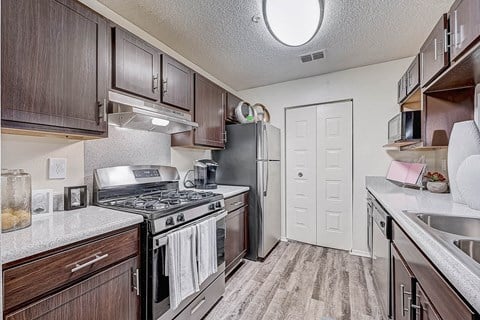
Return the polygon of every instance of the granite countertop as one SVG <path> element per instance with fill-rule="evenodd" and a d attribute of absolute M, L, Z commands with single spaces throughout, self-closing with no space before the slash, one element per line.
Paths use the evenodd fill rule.
<path fill-rule="evenodd" d="M 107 233 L 143 222 L 143 218 L 141 215 L 122 212 L 93 206 L 71 211 L 55 212 L 51 214 L 43 214 L 33 215 L 32 220 L 32 226 L 21 230 L 1 234 L 1 243 L 2 247 L 1 254 L 2 264 L 10 262 L 33 255 Z"/>
<path fill-rule="evenodd" d="M 458 291 L 479 313 L 480 311 L 480 273 L 474 272 L 470 269 L 450 252 L 444 245 L 410 218 L 403 211 L 411 211 L 431 213 L 455 216 L 464 216 L 480 218 L 480 211 L 473 210 L 465 205 L 454 203 L 450 194 L 434 194 L 427 191 L 423 191 L 405 188 L 398 186 L 382 177 L 366 177 L 366 183 L 367 189 L 371 192 L 384 208 L 391 214 L 394 219 L 404 230 L 431 261 L 442 273 Z"/>
<path fill-rule="evenodd" d="M 211 192 L 223 194 L 224 198 L 228 198 L 242 193 L 248 191 L 249 191 L 250 188 L 246 186 L 238 186 L 222 185 L 218 185 L 218 189 L 209 189 L 205 190 L 195 189 L 189 189 L 187 190 L 202 191 L 211 191 Z"/>

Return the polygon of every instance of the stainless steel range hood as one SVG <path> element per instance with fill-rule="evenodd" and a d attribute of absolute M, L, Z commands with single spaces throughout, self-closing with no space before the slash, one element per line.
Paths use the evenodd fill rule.
<path fill-rule="evenodd" d="M 109 100 L 110 104 L 108 110 L 108 120 L 110 124 L 125 128 L 145 131 L 149 131 L 170 134 L 188 131 L 198 127 L 198 124 L 192 121 L 192 115 L 186 112 L 173 110 L 170 108 L 157 104 L 145 101 L 112 91 L 109 91 Z"/>

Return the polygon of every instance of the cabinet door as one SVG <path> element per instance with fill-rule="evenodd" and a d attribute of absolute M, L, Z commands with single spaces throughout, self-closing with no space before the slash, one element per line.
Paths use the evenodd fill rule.
<path fill-rule="evenodd" d="M 480 1 L 476 0 L 457 0 L 452 7 L 450 14 L 450 30 L 452 34 L 451 43 L 451 60 L 453 61 L 460 57 L 460 56 L 480 35 Z"/>
<path fill-rule="evenodd" d="M 135 36 L 115 26 L 112 31 L 112 49 L 113 65 L 112 84 L 113 88 L 155 101 L 160 101 L 160 96 L 159 80 L 160 72 L 160 52 L 156 49 Z"/>
<path fill-rule="evenodd" d="M 66 319 L 73 320 L 97 319 L 128 320 L 139 319 L 139 297 L 132 286 L 133 273 L 137 270 L 137 258 L 132 258 L 126 261 L 106 270 L 62 291 L 47 297 L 20 310 L 9 314 L 4 318 L 7 320 L 23 320 L 27 319 L 50 320 L 62 320 Z"/>
<path fill-rule="evenodd" d="M 421 70 L 421 84 L 423 88 L 426 85 L 449 66 L 448 43 L 447 35 L 448 33 L 448 19 L 445 13 L 435 26 L 432 32 L 427 39 L 420 50 Z"/>
<path fill-rule="evenodd" d="M 162 55 L 162 102 L 189 111 L 193 109 L 193 74 L 192 70 L 170 57 L 166 55 Z"/>
<path fill-rule="evenodd" d="M 412 293 L 414 277 L 403 261 L 395 246 L 392 244 L 392 267 L 392 290 L 393 314 L 395 320 L 410 320 L 410 314 L 411 310 L 410 306 L 412 301 Z"/>
<path fill-rule="evenodd" d="M 75 1 L 65 0 L 3 0 L 1 8 L 1 40 L 2 44 L 1 71 L 1 97 L 3 126 L 46 131 L 67 132 L 85 131 L 90 134 L 97 135 L 107 131 L 106 123 L 99 113 L 99 106 L 106 102 L 108 72 L 107 28 L 105 19 Z"/>
<path fill-rule="evenodd" d="M 419 72 L 420 71 L 419 66 L 419 60 L 418 55 L 417 55 L 412 62 L 410 66 L 407 70 L 406 77 L 406 94 L 407 96 L 411 93 L 418 87 L 420 83 Z"/>
<path fill-rule="evenodd" d="M 227 93 L 227 99 L 226 110 L 225 115 L 226 115 L 225 119 L 230 122 L 238 122 L 236 118 L 235 110 L 236 108 L 242 100 L 236 96 L 228 92 Z"/>
<path fill-rule="evenodd" d="M 247 207 L 244 207 L 229 213 L 226 218 L 226 229 L 225 250 L 226 270 L 227 274 L 240 260 L 245 254 L 247 249 L 246 242 L 246 227 L 247 211 Z"/>
<path fill-rule="evenodd" d="M 215 84 L 202 76 L 198 74 L 195 74 L 195 120 L 200 126 L 195 130 L 194 143 L 196 145 L 211 147 L 224 148 L 225 128 L 224 112 L 225 106 L 225 91 Z"/>
<path fill-rule="evenodd" d="M 398 80 L 397 91 L 397 99 L 398 103 L 402 103 L 406 96 L 406 76 L 405 73 L 399 81 Z"/>
<path fill-rule="evenodd" d="M 416 303 L 412 307 L 412 311 L 416 311 L 416 320 L 441 320 L 441 318 L 424 292 L 418 283 L 416 285 Z"/>

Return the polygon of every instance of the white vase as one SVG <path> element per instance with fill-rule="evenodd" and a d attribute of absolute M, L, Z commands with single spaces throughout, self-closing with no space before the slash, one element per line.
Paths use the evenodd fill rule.
<path fill-rule="evenodd" d="M 427 182 L 427 188 L 430 192 L 435 193 L 443 193 L 447 192 L 448 188 L 448 184 L 446 182 L 436 181 L 434 182 L 431 181 Z"/>
<path fill-rule="evenodd" d="M 459 203 L 465 203 L 458 188 L 456 176 L 459 167 L 466 158 L 472 155 L 480 155 L 480 133 L 478 128 L 474 121 L 466 121 L 464 122 L 459 122 L 454 124 L 449 143 L 448 156 L 448 171 L 450 183 L 450 188 L 453 200 Z"/>
<path fill-rule="evenodd" d="M 476 210 L 480 210 L 480 199 L 479 195 L 480 185 L 480 155 L 474 155 L 476 156 L 471 156 L 464 160 L 458 169 L 456 178 L 458 187 L 462 198 L 469 207 Z"/>

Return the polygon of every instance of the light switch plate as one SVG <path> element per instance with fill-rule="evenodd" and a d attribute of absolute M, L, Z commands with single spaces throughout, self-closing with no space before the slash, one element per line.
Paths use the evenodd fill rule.
<path fill-rule="evenodd" d="M 67 170 L 67 159 L 65 158 L 50 158 L 49 161 L 49 179 L 64 179 L 66 178 Z"/>

